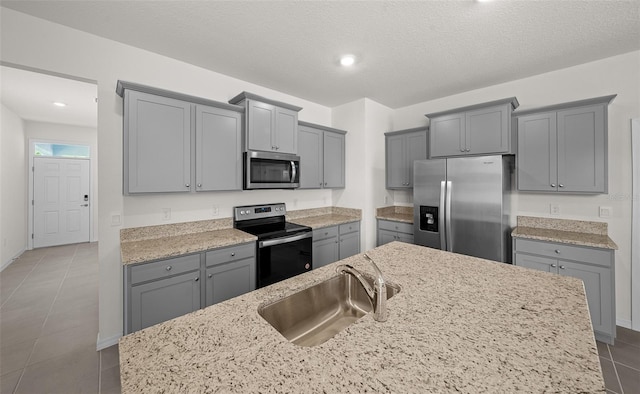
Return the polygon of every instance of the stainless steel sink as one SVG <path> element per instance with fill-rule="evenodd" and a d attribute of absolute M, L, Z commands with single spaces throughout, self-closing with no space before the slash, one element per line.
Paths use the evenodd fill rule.
<path fill-rule="evenodd" d="M 325 342 L 362 317 L 373 310 L 372 302 L 363 287 L 354 276 L 346 274 L 341 274 L 306 289 L 269 304 L 259 307 L 258 313 L 289 341 L 297 345 L 309 347 L 318 345 Z M 387 283 L 387 299 L 392 297 L 400 291 L 399 287 Z M 374 279 L 365 276 L 366 280 L 372 284 Z"/>

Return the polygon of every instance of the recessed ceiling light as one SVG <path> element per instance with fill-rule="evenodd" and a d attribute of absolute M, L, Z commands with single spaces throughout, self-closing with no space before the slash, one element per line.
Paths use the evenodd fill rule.
<path fill-rule="evenodd" d="M 352 66 L 355 62 L 355 56 L 353 55 L 343 55 L 340 59 L 340 64 L 343 66 L 347 67 Z"/>
<path fill-rule="evenodd" d="M 53 102 L 53 105 L 60 107 L 66 107 L 66 103 L 60 102 Z"/>

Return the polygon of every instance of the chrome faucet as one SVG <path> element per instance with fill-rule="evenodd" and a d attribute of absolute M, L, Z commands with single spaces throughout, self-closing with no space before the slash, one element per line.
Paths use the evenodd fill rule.
<path fill-rule="evenodd" d="M 354 276 L 361 283 L 371 300 L 374 306 L 373 317 L 375 321 L 383 322 L 387 320 L 388 316 L 387 305 L 387 290 L 385 281 L 380 270 L 372 259 L 365 253 L 363 255 L 365 259 L 371 263 L 375 271 L 376 277 L 375 276 L 373 288 L 358 270 L 348 264 L 340 265 L 336 268 L 336 272 L 343 274 L 348 273 Z"/>

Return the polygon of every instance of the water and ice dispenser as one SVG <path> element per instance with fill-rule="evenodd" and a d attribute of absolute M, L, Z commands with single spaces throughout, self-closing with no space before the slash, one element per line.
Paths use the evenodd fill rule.
<path fill-rule="evenodd" d="M 435 206 L 420 206 L 420 230 L 432 232 L 439 232 L 438 226 L 439 220 L 438 212 L 439 208 Z"/>

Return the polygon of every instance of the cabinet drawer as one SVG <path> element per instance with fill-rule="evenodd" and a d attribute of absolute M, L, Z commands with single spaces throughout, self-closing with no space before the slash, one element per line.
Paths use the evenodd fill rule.
<path fill-rule="evenodd" d="M 576 261 L 594 264 L 606 267 L 611 267 L 611 251 L 603 249 L 570 245 L 557 243 L 530 240 L 517 238 L 515 241 L 515 251 L 519 253 L 529 253 L 559 259 Z"/>
<path fill-rule="evenodd" d="M 348 223 L 340 225 L 339 228 L 339 233 L 342 235 L 354 232 L 359 231 L 359 222 L 351 222 L 353 223 Z"/>
<path fill-rule="evenodd" d="M 199 270 L 200 266 L 200 254 L 193 254 L 175 258 L 146 263 L 133 266 L 130 268 L 131 278 L 131 284 L 134 284 L 163 278 L 195 270 Z"/>
<path fill-rule="evenodd" d="M 409 234 L 414 234 L 414 228 L 413 224 L 384 220 L 379 220 L 378 225 L 379 229 L 399 232 Z"/>
<path fill-rule="evenodd" d="M 236 246 L 222 248 L 210 251 L 206 253 L 206 265 L 207 267 L 218 264 L 239 260 L 246 258 L 255 256 L 255 243 L 249 243 Z"/>
<path fill-rule="evenodd" d="M 338 233 L 338 226 L 330 226 L 332 227 L 327 227 L 313 230 L 313 242 L 329 238 L 336 237 L 337 237 Z"/>

